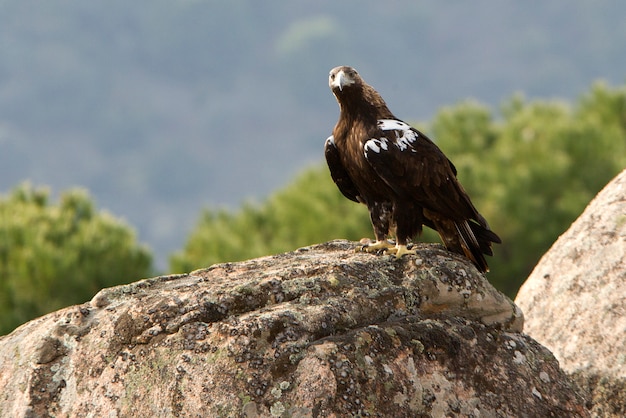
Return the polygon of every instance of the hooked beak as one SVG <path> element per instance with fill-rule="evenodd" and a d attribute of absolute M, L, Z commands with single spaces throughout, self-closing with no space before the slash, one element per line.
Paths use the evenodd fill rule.
<path fill-rule="evenodd" d="M 336 74 L 331 83 L 331 87 L 336 88 L 338 88 L 341 92 L 346 83 L 346 76 L 343 70 L 341 70 Z"/>
<path fill-rule="evenodd" d="M 336 76 L 335 81 L 336 79 L 336 83 L 339 88 L 340 91 L 342 91 L 345 84 L 345 75 L 344 71 L 340 71 Z"/>

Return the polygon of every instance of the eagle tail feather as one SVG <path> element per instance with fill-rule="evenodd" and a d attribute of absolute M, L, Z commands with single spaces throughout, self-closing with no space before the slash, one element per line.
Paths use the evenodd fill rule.
<path fill-rule="evenodd" d="M 478 228 L 472 228 L 472 223 L 466 221 L 454 223 L 460 238 L 461 247 L 465 256 L 471 260 L 481 272 L 488 272 L 489 268 L 487 263 L 483 254 L 492 254 L 490 243 L 482 239 L 479 242 L 474 230 L 478 231 L 480 237 L 485 238 L 482 230 L 487 231 L 486 229 L 478 230 Z"/>
<path fill-rule="evenodd" d="M 499 236 L 489 229 L 485 227 L 474 222 L 468 222 L 470 228 L 479 246 L 482 253 L 493 257 L 493 253 L 491 243 L 496 243 L 500 244 L 501 240 Z"/>

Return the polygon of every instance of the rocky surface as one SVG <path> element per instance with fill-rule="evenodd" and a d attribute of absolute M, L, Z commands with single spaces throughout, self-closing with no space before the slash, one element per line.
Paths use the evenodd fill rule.
<path fill-rule="evenodd" d="M 581 215 L 542 258 L 517 295 L 516 302 L 526 314 L 525 331 L 547 347 L 555 354 L 564 370 L 573 375 L 579 384 L 587 390 L 594 416 L 617 417 L 626 417 L 626 171 L 623 171 L 598 194 Z"/>
<path fill-rule="evenodd" d="M 522 314 L 511 301 L 494 289 L 470 263 L 436 245 L 418 245 L 418 255 L 399 259 L 354 252 L 355 242 L 335 241 L 287 253 L 238 263 L 221 264 L 185 275 L 159 277 L 100 291 L 89 303 L 60 310 L 28 323 L 0 339 L 0 417 L 71 416 L 343 417 L 348 416 L 394 417 L 462 416 L 485 417 L 588 417 L 583 401 L 550 352 L 522 332 Z"/>

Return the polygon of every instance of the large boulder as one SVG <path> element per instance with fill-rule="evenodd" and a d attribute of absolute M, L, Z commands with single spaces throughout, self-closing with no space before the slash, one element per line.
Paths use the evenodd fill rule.
<path fill-rule="evenodd" d="M 521 332 L 523 316 L 517 307 L 488 283 L 467 260 L 436 245 L 418 245 L 418 255 L 399 259 L 354 252 L 355 243 L 335 241 L 286 253 L 237 263 L 221 264 L 189 274 L 154 278 L 100 291 L 90 302 L 52 313 L 28 323 L 0 339 L 0 415 L 16 417 L 53 416 L 333 417 L 356 416 L 401 417 L 455 416 L 506 417 L 588 416 L 583 400 L 549 351 Z"/>
<path fill-rule="evenodd" d="M 578 383 L 587 390 L 594 416 L 617 417 L 626 417 L 626 169 L 606 186 L 587 207 L 584 212 L 545 254 L 518 293 L 516 301 L 526 315 L 525 332 L 549 348 L 555 355 L 564 370 L 573 375 Z"/>

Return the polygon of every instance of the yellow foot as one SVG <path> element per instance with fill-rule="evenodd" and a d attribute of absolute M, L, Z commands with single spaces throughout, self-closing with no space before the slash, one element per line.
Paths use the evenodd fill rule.
<path fill-rule="evenodd" d="M 375 253 L 381 250 L 386 250 L 395 248 L 393 244 L 386 240 L 378 240 L 372 243 L 364 243 L 362 239 L 361 241 L 364 245 L 357 249 L 357 251 L 367 252 L 371 253 Z"/>
<path fill-rule="evenodd" d="M 409 254 L 416 255 L 416 251 L 412 249 L 408 249 L 406 245 L 399 245 L 399 244 L 394 247 L 387 248 L 385 251 L 385 254 L 394 254 L 396 258 L 397 259 L 398 259 L 405 255 Z"/>

